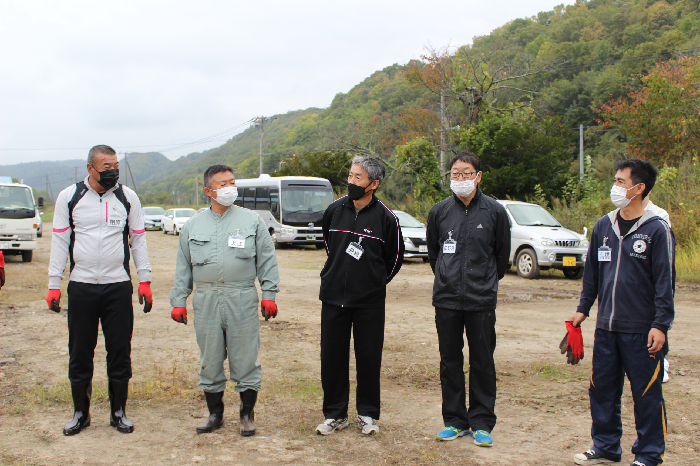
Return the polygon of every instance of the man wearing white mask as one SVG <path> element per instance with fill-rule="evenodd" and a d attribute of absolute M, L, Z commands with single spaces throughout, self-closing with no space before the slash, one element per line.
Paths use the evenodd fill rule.
<path fill-rule="evenodd" d="M 452 196 L 433 206 L 428 216 L 427 241 L 429 258 L 435 277 L 432 303 L 436 310 L 436 322 L 441 360 L 440 371 L 442 390 L 442 412 L 445 428 L 437 434 L 437 439 L 443 441 L 452 440 L 470 434 L 478 446 L 492 447 L 491 432 L 495 425 L 496 376 L 493 356 L 496 344 L 495 313 L 499 281 L 507 270 L 510 251 L 510 226 L 506 211 L 500 203 L 482 193 L 478 186 L 481 180 L 480 160 L 469 151 L 453 156 L 450 166 Z M 463 349 L 465 331 L 469 348 L 469 409 L 466 404 Z"/>
<path fill-rule="evenodd" d="M 196 428 L 197 433 L 208 433 L 223 426 L 224 392 L 227 381 L 223 364 L 228 352 L 230 377 L 240 395 L 240 429 L 243 436 L 255 435 L 254 408 L 261 385 L 261 367 L 258 357 L 260 342 L 257 312 L 258 294 L 254 283 L 257 276 L 262 292 L 262 315 L 267 319 L 278 315 L 274 297 L 278 291 L 279 274 L 273 242 L 261 217 L 255 212 L 232 204 L 238 195 L 232 168 L 224 165 L 213 165 L 204 172 L 204 193 L 212 199 L 211 209 L 200 212 L 186 222 L 180 233 L 174 286 L 170 293 L 173 320 L 187 325 L 186 300 L 196 283 L 195 295 L 192 302 L 196 337 L 200 352 L 199 388 L 203 389 L 210 416 L 204 424 Z"/>

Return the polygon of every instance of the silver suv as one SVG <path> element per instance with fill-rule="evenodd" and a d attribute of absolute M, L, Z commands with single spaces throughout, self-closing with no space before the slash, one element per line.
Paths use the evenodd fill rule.
<path fill-rule="evenodd" d="M 510 263 L 515 265 L 518 275 L 524 278 L 531 279 L 536 278 L 541 270 L 553 268 L 562 270 L 567 278 L 578 279 L 582 278 L 588 246 L 585 227 L 582 235 L 565 228 L 546 210 L 539 205 L 522 202 L 506 200 L 498 200 L 506 208 L 511 226 L 511 254 Z"/>

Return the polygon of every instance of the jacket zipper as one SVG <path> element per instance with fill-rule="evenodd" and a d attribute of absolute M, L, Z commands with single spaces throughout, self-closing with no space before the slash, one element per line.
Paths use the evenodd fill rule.
<path fill-rule="evenodd" d="M 101 269 L 100 265 L 101 253 L 101 248 L 103 240 L 103 228 L 104 222 L 100 218 L 100 230 L 98 246 L 97 263 L 97 268 L 96 272 L 97 280 L 97 284 L 100 284 L 101 280 Z M 103 197 L 98 194 L 100 201 L 100 216 L 101 218 L 101 213 Z M 109 208 L 106 202 L 105 203 L 105 208 Z M 105 216 L 105 220 L 106 222 L 107 212 Z"/>
<path fill-rule="evenodd" d="M 466 275 L 466 269 L 465 254 L 461 253 L 462 265 L 462 270 L 461 283 L 465 283 Z M 465 216 L 463 221 L 464 223 L 463 231 L 467 234 L 468 233 L 467 224 L 466 226 L 468 214 L 468 204 L 465 207 Z M 461 287 L 462 293 L 462 308 L 466 310 L 466 296 L 465 292 L 466 286 Z M 466 251 L 466 237 L 462 246 L 463 251 Z"/>
<path fill-rule="evenodd" d="M 343 300 L 343 304 L 340 306 L 343 307 L 346 302 L 347 288 L 347 283 L 349 268 L 349 260 L 350 258 L 348 254 L 346 254 L 346 277 L 344 282 L 345 284 Z M 352 230 L 355 232 L 357 220 L 360 211 L 356 211 L 355 214 L 355 218 Z"/>
<path fill-rule="evenodd" d="M 622 242 L 626 235 L 621 237 L 619 242 L 617 262 L 612 295 L 612 304 L 611 315 L 609 321 L 609 331 L 612 331 L 612 324 L 615 311 L 615 303 L 616 289 L 617 283 L 620 264 L 621 253 L 622 247 Z"/>

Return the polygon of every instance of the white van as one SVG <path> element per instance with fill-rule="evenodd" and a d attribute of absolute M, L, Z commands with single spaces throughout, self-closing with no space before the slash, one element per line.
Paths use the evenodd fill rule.
<path fill-rule="evenodd" d="M 330 181 L 322 178 L 297 176 L 272 177 L 263 173 L 259 178 L 249 179 L 237 179 L 238 197 L 234 204 L 255 211 L 263 218 L 277 249 L 284 244 L 313 244 L 319 249 L 324 248 L 321 223 L 325 210 L 335 199 Z"/>
<path fill-rule="evenodd" d="M 515 265 L 518 275 L 528 279 L 536 278 L 541 270 L 553 268 L 562 270 L 567 278 L 578 279 L 582 278 L 589 243 L 586 237 L 586 229 L 580 234 L 565 228 L 546 210 L 539 205 L 522 202 L 506 200 L 498 200 L 506 209 L 511 226 L 511 254 L 510 263 Z"/>
<path fill-rule="evenodd" d="M 32 190 L 30 186 L 18 183 L 0 182 L 0 248 L 5 256 L 21 254 L 23 262 L 31 262 L 33 251 L 36 247 L 37 232 L 41 224 L 38 208 L 43 207 L 43 198 L 38 199 L 38 205 L 35 201 Z"/>

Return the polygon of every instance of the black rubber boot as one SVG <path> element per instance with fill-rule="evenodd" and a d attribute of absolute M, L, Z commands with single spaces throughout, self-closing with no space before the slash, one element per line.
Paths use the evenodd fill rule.
<path fill-rule="evenodd" d="M 78 434 L 84 428 L 90 426 L 90 415 L 89 411 L 92 389 L 92 385 L 91 381 L 76 383 L 71 383 L 71 389 L 74 407 L 74 418 L 63 428 L 63 434 L 67 436 Z"/>
<path fill-rule="evenodd" d="M 240 392 L 241 403 L 240 410 L 240 428 L 242 436 L 255 436 L 256 430 L 254 423 L 254 407 L 256 403 L 258 392 L 252 389 L 249 389 L 243 392 Z"/>
<path fill-rule="evenodd" d="M 108 388 L 110 403 L 110 425 L 117 428 L 118 431 L 122 433 L 131 433 L 134 429 L 133 423 L 126 418 L 125 411 L 126 402 L 128 397 L 128 380 L 120 381 L 109 380 L 108 384 Z"/>
<path fill-rule="evenodd" d="M 207 405 L 210 415 L 204 424 L 196 427 L 196 431 L 198 434 L 209 433 L 223 426 L 224 419 L 223 415 L 224 411 L 224 404 L 223 399 L 224 391 L 213 393 L 208 392 L 204 392 Z"/>

